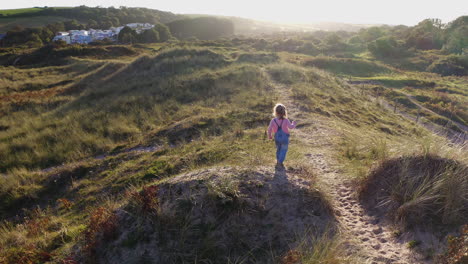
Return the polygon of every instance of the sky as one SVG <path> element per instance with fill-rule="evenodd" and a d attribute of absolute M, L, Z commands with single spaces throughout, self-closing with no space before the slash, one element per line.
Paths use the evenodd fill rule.
<path fill-rule="evenodd" d="M 449 22 L 463 15 L 468 15 L 468 0 L 385 0 L 324 0 L 320 1 L 310 0 L 285 0 L 281 1 L 273 0 L 233 0 L 229 1 L 223 0 L 164 0 L 160 1 L 142 0 L 19 0 L 12 1 L 0 0 L 0 9 L 22 8 L 36 6 L 75 6 L 84 5 L 92 7 L 99 6 L 105 7 L 114 6 L 146 7 L 181 14 L 206 14 L 235 16 L 275 22 L 290 23 L 337 22 L 365 24 L 402 24 L 410 26 L 414 25 L 426 18 L 440 18 L 444 23 Z"/>

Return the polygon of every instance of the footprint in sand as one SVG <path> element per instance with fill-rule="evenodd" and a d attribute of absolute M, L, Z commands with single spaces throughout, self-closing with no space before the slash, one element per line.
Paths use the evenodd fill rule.
<path fill-rule="evenodd" d="M 379 244 L 375 244 L 371 246 L 373 247 L 371 248 L 375 248 L 373 249 L 377 250 L 381 248 L 381 245 Z"/>
<path fill-rule="evenodd" d="M 375 228 L 371 231 L 375 234 L 379 234 L 383 232 L 381 231 L 383 231 L 381 227 L 376 227 L 378 228 Z"/>

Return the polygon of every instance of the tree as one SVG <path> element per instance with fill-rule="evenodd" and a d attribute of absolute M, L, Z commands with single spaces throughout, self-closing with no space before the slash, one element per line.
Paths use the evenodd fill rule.
<path fill-rule="evenodd" d="M 83 29 L 83 26 L 80 24 L 75 20 L 64 21 L 64 26 L 66 31 L 71 30 L 79 30 Z"/>
<path fill-rule="evenodd" d="M 118 17 L 112 16 L 114 17 L 111 17 L 110 21 L 111 21 L 113 26 L 116 27 L 120 26 L 120 21 Z"/>
<path fill-rule="evenodd" d="M 163 24 L 159 23 L 156 23 L 154 28 L 158 33 L 159 37 L 159 41 L 161 42 L 165 42 L 172 38 L 171 32 L 167 26 Z"/>
<path fill-rule="evenodd" d="M 40 37 L 43 42 L 49 42 L 53 39 L 54 35 L 54 34 L 51 30 L 46 27 L 43 27 L 40 32 Z"/>
<path fill-rule="evenodd" d="M 154 43 L 159 41 L 159 33 L 153 27 L 152 29 L 146 30 L 142 32 L 142 33 L 138 35 L 139 41 L 143 43 Z"/>
<path fill-rule="evenodd" d="M 369 50 L 374 56 L 379 57 L 400 57 L 405 54 L 404 53 L 400 45 L 395 38 L 391 37 L 382 37 L 368 44 L 368 48 Z"/>
<path fill-rule="evenodd" d="M 29 40 L 26 43 L 27 46 L 31 48 L 39 47 L 43 46 L 43 43 L 40 37 L 36 34 L 32 34 L 29 36 Z"/>
<path fill-rule="evenodd" d="M 87 25 L 87 27 L 88 29 L 92 28 L 94 29 L 98 28 L 98 24 L 97 21 L 93 20 L 94 19 L 89 19 Z"/>
<path fill-rule="evenodd" d="M 311 42 L 307 42 L 300 46 L 297 51 L 301 53 L 307 54 L 310 55 L 317 55 L 319 53 L 319 49 L 312 43 Z"/>
<path fill-rule="evenodd" d="M 385 34 L 384 30 L 382 28 L 378 27 L 371 27 L 367 29 L 361 29 L 359 33 L 360 36 L 364 41 L 369 42 L 377 39 L 384 36 Z"/>
<path fill-rule="evenodd" d="M 329 51 L 342 51 L 346 49 L 347 48 L 347 44 L 343 42 L 343 40 L 340 36 L 335 33 L 331 33 L 333 34 L 328 35 L 325 40 L 326 46 L 325 44 L 325 49 Z"/>
<path fill-rule="evenodd" d="M 49 24 L 46 26 L 49 30 L 55 34 L 56 33 L 61 31 L 65 31 L 65 28 L 64 23 L 60 22 L 55 22 L 57 23 Z"/>
<path fill-rule="evenodd" d="M 445 45 L 444 45 L 443 49 L 451 53 L 455 53 L 460 54 L 468 49 L 468 16 L 462 16 L 453 21 L 449 23 L 444 33 L 446 41 Z"/>
<path fill-rule="evenodd" d="M 137 39 L 136 35 L 137 36 L 136 32 L 129 27 L 127 26 L 125 26 L 119 33 L 118 38 L 118 42 L 128 44 L 135 43 Z"/>
<path fill-rule="evenodd" d="M 457 29 L 450 34 L 448 38 L 448 40 L 445 46 L 444 45 L 444 50 L 446 50 L 452 53 L 461 54 L 464 52 L 468 51 L 468 25 L 467 25 Z"/>
<path fill-rule="evenodd" d="M 434 49 L 441 49 L 444 41 L 443 36 L 442 24 L 440 19 L 425 19 L 409 30 L 411 31 L 406 39 L 407 46 L 414 47 L 417 49 L 427 50 Z"/>
<path fill-rule="evenodd" d="M 108 29 L 113 26 L 113 24 L 111 20 L 103 20 L 105 21 L 101 21 L 100 25 L 98 26 L 102 29 Z"/>

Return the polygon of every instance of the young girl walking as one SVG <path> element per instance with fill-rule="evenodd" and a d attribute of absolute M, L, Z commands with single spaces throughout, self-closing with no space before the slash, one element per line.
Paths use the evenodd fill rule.
<path fill-rule="evenodd" d="M 289 129 L 294 129 L 297 124 L 295 121 L 291 122 L 289 120 L 287 117 L 287 113 L 286 108 L 283 104 L 276 104 L 273 110 L 273 116 L 276 116 L 271 121 L 268 128 L 268 133 L 269 139 L 272 139 L 272 132 L 275 133 L 276 155 L 277 162 L 276 166 L 284 167 L 283 163 L 285 159 L 288 148 L 289 140 Z"/>

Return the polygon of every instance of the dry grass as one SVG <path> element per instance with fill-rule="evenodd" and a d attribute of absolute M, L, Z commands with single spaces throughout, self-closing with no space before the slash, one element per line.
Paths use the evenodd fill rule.
<path fill-rule="evenodd" d="M 425 156 L 406 156 L 394 159 L 383 160 L 361 184 L 360 195 L 361 199 L 371 207 L 376 206 L 389 213 L 398 221 L 408 226 L 423 225 L 434 227 L 441 227 L 441 225 L 455 226 L 468 221 L 468 198 L 466 190 L 468 190 L 468 167 L 456 161 L 429 155 Z"/>
<path fill-rule="evenodd" d="M 4 221 L 0 232 L 0 262 L 7 258 L 14 262 L 30 244 L 35 245 L 31 259 L 39 263 L 38 257 L 52 255 L 55 260 L 72 260 L 75 247 L 87 241 L 92 251 L 103 246 L 102 253 L 112 257 L 113 250 L 100 243 L 103 234 L 95 230 L 84 240 L 83 231 L 109 224 L 114 228 L 113 213 L 126 217 L 128 212 L 132 218 L 123 220 L 116 228 L 127 227 L 130 234 L 118 233 L 119 238 L 109 237 L 119 250 L 129 250 L 148 241 L 167 241 L 176 237 L 177 246 L 168 258 L 178 263 L 188 259 L 192 262 L 221 260 L 230 263 L 245 263 L 255 258 L 276 261 L 298 259 L 304 263 L 351 263 L 354 259 L 345 257 L 339 235 L 299 232 L 290 238 L 296 242 L 292 247 L 257 244 L 252 235 L 263 227 L 247 232 L 253 220 L 266 219 L 264 203 L 272 198 L 259 190 L 271 188 L 264 182 L 240 177 L 236 172 L 254 173 L 257 168 L 274 163 L 274 144 L 266 139 L 265 130 L 278 95 L 272 94 L 264 74 L 266 70 L 277 82 L 288 85 L 300 109 L 302 117 L 318 115 L 337 131 L 331 147 L 347 172 L 364 181 L 372 168 L 386 161 L 399 161 L 398 157 L 430 156 L 436 153 L 443 160 L 453 160 L 454 164 L 466 164 L 466 150 L 448 145 L 440 138 L 368 100 L 368 90 L 348 85 L 335 75 L 319 69 L 286 63 L 274 53 L 253 52 L 232 46 L 193 47 L 187 44 L 167 45 L 148 46 L 147 56 L 114 60 L 98 58 L 72 58 L 67 65 L 37 68 L 5 68 L 0 75 L 0 104 L 0 171 L 7 173 L 0 178 L 1 207 L 7 218 L 21 213 L 22 208 L 48 207 L 41 216 L 29 221 L 18 220 Z M 461 171 L 446 170 L 432 177 L 407 177 L 401 179 L 414 181 L 393 191 L 403 197 L 398 219 L 411 222 L 413 215 L 442 213 L 439 222 L 450 223 L 463 219 L 466 188 Z M 181 196 L 177 188 L 166 188 L 173 178 L 214 167 L 217 173 L 225 165 L 243 169 L 212 182 L 192 182 L 194 187 Z M 307 149 L 293 138 L 288 155 L 288 167 L 295 176 L 313 180 L 313 175 L 303 165 Z M 323 211 L 328 215 L 331 209 L 326 196 L 314 185 L 305 196 L 330 209 Z M 216 230 L 225 232 L 222 238 L 230 238 L 236 252 L 226 252 L 225 240 L 214 235 Z M 450 91 L 459 92 L 457 80 L 444 79 Z M 208 213 L 216 216 L 212 222 L 199 222 L 200 215 Z M 143 252 L 137 252 L 140 263 L 152 258 Z M 150 151 L 130 151 L 134 147 L 155 146 Z M 43 167 L 66 164 L 50 171 L 38 172 Z M 274 204 L 283 204 L 289 197 L 281 196 Z M 387 71 L 386 67 L 377 69 L 372 75 Z M 286 221 L 279 220 L 271 224 L 278 227 Z M 152 249 L 171 246 L 151 244 Z M 104 204 L 109 210 L 94 211 Z M 177 205 L 175 210 L 167 210 L 168 204 Z M 459 100 L 464 98 L 450 95 L 449 100 Z M 94 159 L 98 154 L 107 154 L 101 159 Z M 203 196 L 195 195 L 202 188 Z M 246 247 L 245 240 L 254 245 Z M 153 199 L 156 195 L 167 199 Z M 302 197 L 293 206 L 303 202 Z M 51 225 L 58 222 L 61 228 Z"/>

